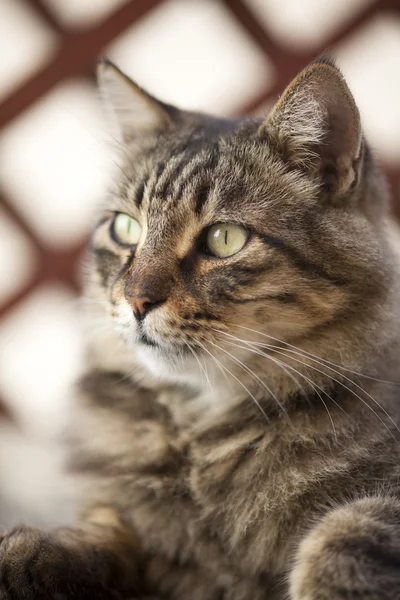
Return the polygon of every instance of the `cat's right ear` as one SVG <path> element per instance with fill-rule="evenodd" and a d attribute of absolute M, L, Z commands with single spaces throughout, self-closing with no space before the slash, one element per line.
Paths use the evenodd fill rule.
<path fill-rule="evenodd" d="M 172 125 L 172 118 L 168 111 L 169 108 L 146 92 L 111 62 L 107 59 L 102 59 L 97 65 L 97 79 L 101 97 L 109 118 L 110 133 L 116 141 L 125 144 L 138 141 L 145 136 L 159 133 Z"/>

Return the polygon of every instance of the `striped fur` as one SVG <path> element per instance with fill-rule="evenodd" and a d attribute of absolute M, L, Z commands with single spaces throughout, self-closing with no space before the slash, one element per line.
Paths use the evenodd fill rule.
<path fill-rule="evenodd" d="M 90 248 L 86 295 L 88 318 L 88 367 L 77 389 L 76 421 L 71 429 L 70 466 L 83 484 L 83 510 L 77 526 L 44 534 L 25 527 L 9 533 L 1 544 L 2 597 L 11 599 L 58 593 L 77 598 L 152 597 L 176 600 L 343 600 L 347 599 L 394 600 L 400 598 L 400 467 L 398 386 L 387 382 L 398 377 L 400 328 L 397 265 L 387 231 L 387 190 L 363 137 L 357 108 L 339 70 L 326 58 L 307 67 L 291 84 L 266 120 L 248 118 L 228 120 L 181 111 L 151 98 L 110 63 L 100 65 L 100 81 L 116 127 L 121 170 L 94 229 Z M 208 255 L 204 246 L 207 228 L 216 223 L 239 223 L 249 230 L 248 242 L 239 253 L 224 260 Z M 110 233 L 114 217 L 120 211 L 140 220 L 143 234 L 136 248 L 119 245 Z M 152 298 L 152 311 L 136 322 L 131 305 L 136 297 Z"/>

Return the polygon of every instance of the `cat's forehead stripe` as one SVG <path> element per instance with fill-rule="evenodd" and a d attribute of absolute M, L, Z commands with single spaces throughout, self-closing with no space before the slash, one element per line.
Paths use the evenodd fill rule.
<path fill-rule="evenodd" d="M 208 165 L 206 158 L 202 153 L 189 158 L 186 164 L 183 166 L 181 170 L 175 173 L 176 180 L 175 195 L 176 201 L 180 200 L 188 186 L 200 176 L 203 174 Z"/>
<path fill-rule="evenodd" d="M 138 207 L 140 207 L 143 201 L 145 189 L 146 182 L 142 181 L 136 188 L 135 190 L 133 199 L 135 203 Z"/>
<path fill-rule="evenodd" d="M 152 211 L 157 210 L 170 211 L 175 207 L 182 202 L 186 193 L 193 199 L 194 203 L 193 207 L 196 214 L 200 214 L 205 203 L 209 196 L 208 192 L 211 184 L 209 171 L 212 167 L 214 170 L 218 162 L 215 153 L 191 155 L 186 162 L 183 158 L 177 162 L 172 159 L 169 163 L 158 165 L 155 171 L 149 178 L 149 182 L 146 188 L 146 195 L 148 202 L 148 208 Z M 198 192 L 194 191 L 198 188 Z"/>
<path fill-rule="evenodd" d="M 206 185 L 201 186 L 196 195 L 195 204 L 194 210 L 197 215 L 200 215 L 203 209 L 209 198 L 210 192 L 210 188 L 208 184 L 204 184 Z"/>
<path fill-rule="evenodd" d="M 173 193 L 176 181 L 179 175 L 188 164 L 190 161 L 190 157 L 188 151 L 182 151 L 182 152 L 171 157 L 168 161 L 167 165 L 162 174 L 155 183 L 157 195 L 162 198 L 168 197 Z"/>

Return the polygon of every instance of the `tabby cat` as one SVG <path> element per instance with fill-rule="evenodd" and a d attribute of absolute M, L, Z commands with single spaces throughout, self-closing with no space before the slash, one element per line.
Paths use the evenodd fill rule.
<path fill-rule="evenodd" d="M 3 536 L 0 558 L 1 598 L 164 598 L 174 600 L 400 600 L 400 425 L 399 389 L 395 383 L 400 365 L 399 268 L 388 234 L 388 193 L 361 130 L 359 113 L 341 73 L 331 60 L 322 58 L 311 64 L 289 85 L 267 118 L 224 119 L 180 110 L 154 99 L 106 60 L 99 65 L 100 85 L 120 154 L 120 172 L 108 196 L 92 236 L 85 303 L 93 317 L 89 339 L 87 372 L 79 384 L 77 416 L 71 435 L 71 465 L 84 485 L 84 505 L 76 525 L 45 533 L 23 526 Z"/>

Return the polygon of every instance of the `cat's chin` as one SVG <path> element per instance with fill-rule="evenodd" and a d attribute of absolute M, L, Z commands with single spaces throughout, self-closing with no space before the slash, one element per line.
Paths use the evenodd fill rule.
<path fill-rule="evenodd" d="M 140 363 L 144 366 L 151 376 L 166 382 L 199 388 L 203 387 L 204 381 L 204 377 L 199 369 L 198 363 L 194 357 L 185 355 L 177 350 L 163 348 L 159 346 L 139 343 L 135 347 L 135 353 Z"/>

